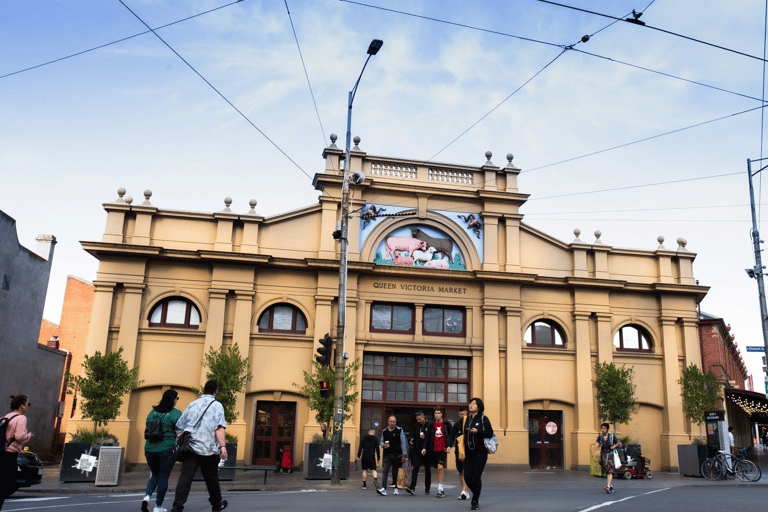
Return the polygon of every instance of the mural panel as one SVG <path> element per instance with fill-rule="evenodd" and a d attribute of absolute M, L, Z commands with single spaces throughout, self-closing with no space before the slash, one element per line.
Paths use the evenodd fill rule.
<path fill-rule="evenodd" d="M 428 268 L 437 268 L 459 270 L 466 270 L 465 259 L 455 242 L 443 232 L 433 227 L 419 224 L 411 224 L 394 230 L 387 234 L 377 248 L 373 262 L 377 264 L 388 265 L 414 266 Z"/>

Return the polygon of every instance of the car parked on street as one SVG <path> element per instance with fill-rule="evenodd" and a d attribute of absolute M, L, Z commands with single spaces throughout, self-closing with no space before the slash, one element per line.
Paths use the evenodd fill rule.
<path fill-rule="evenodd" d="M 17 455 L 17 474 L 16 483 L 17 489 L 23 487 L 28 487 L 41 483 L 43 472 L 43 466 L 41 461 L 36 454 L 28 450 L 25 450 Z"/>

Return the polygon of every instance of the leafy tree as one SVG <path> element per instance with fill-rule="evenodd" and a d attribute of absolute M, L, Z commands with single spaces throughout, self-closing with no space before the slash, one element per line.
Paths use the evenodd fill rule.
<path fill-rule="evenodd" d="M 315 417 L 318 423 L 329 425 L 334 416 L 335 378 L 335 369 L 331 367 L 324 367 L 314 359 L 312 363 L 314 371 L 310 372 L 304 371 L 304 385 L 293 384 L 308 401 L 308 407 L 317 413 Z M 349 420 L 352 416 L 352 406 L 358 401 L 359 392 L 349 393 L 356 387 L 357 379 L 357 372 L 362 364 L 359 358 L 346 366 L 345 375 L 344 420 Z M 320 384 L 322 380 L 327 380 L 329 385 L 328 397 L 323 398 L 320 393 Z"/>
<path fill-rule="evenodd" d="M 233 344 L 229 349 L 217 350 L 211 347 L 209 353 L 205 355 L 202 365 L 208 368 L 205 380 L 216 380 L 219 386 L 219 390 L 216 398 L 223 406 L 227 423 L 235 421 L 239 415 L 236 410 L 236 395 L 245 391 L 247 383 L 252 377 L 249 358 L 242 358 L 237 344 Z M 203 394 L 203 388 L 199 388 L 199 394 Z"/>
<path fill-rule="evenodd" d="M 141 382 L 136 381 L 139 368 L 135 367 L 131 369 L 122 357 L 123 346 L 117 350 L 103 356 L 98 350 L 91 356 L 85 355 L 82 366 L 84 370 L 82 376 L 73 376 L 67 373 L 69 392 L 78 391 L 84 400 L 81 404 L 81 410 L 84 417 L 92 420 L 96 423 L 95 427 L 105 425 L 116 418 L 123 403 L 123 396 L 135 389 Z"/>
<path fill-rule="evenodd" d="M 695 364 L 691 364 L 683 370 L 682 377 L 677 381 L 681 388 L 681 395 L 683 403 L 683 411 L 686 418 L 699 426 L 700 437 L 703 435 L 702 430 L 702 425 L 705 413 L 716 408 L 718 399 L 720 398 L 721 384 L 711 372 L 703 373 Z"/>
<path fill-rule="evenodd" d="M 618 367 L 613 363 L 603 363 L 597 362 L 595 368 L 596 377 L 593 383 L 596 390 L 596 395 L 599 420 L 613 424 L 615 433 L 616 423 L 627 424 L 630 420 L 634 412 L 636 387 L 633 383 L 634 372 L 632 368 Z"/>

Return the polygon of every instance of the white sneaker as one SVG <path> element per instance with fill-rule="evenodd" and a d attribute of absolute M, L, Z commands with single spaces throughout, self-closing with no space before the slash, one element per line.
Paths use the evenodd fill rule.
<path fill-rule="evenodd" d="M 153 511 L 154 512 L 167 512 L 167 509 L 166 509 L 162 507 L 155 507 Z"/>
<path fill-rule="evenodd" d="M 394 490 L 393 494 L 395 495 L 399 495 L 399 489 L 396 487 Z"/>

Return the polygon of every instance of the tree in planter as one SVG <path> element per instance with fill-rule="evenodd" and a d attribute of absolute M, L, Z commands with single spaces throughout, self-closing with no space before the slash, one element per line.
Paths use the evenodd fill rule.
<path fill-rule="evenodd" d="M 633 383 L 634 372 L 632 368 L 618 367 L 613 363 L 603 363 L 597 362 L 595 368 L 596 377 L 593 383 L 596 390 L 596 395 L 599 419 L 613 424 L 615 434 L 617 423 L 628 424 L 634 412 L 635 402 L 635 391 L 636 387 Z"/>
<path fill-rule="evenodd" d="M 304 385 L 293 384 L 301 394 L 307 398 L 308 407 L 316 413 L 316 421 L 321 424 L 329 425 L 334 416 L 335 382 L 335 367 L 324 367 L 318 362 L 313 359 L 312 364 L 315 371 L 311 372 L 304 371 Z M 358 401 L 359 392 L 350 393 L 357 385 L 357 372 L 362 364 L 359 358 L 346 366 L 345 373 L 344 420 L 349 420 L 352 416 L 352 406 Z M 321 397 L 320 384 L 323 380 L 328 381 L 328 397 Z M 329 435 L 325 442 L 332 442 Z"/>
<path fill-rule="evenodd" d="M 209 352 L 204 358 L 202 365 L 208 368 L 205 380 L 216 380 L 219 386 L 219 390 L 216 399 L 222 404 L 225 415 L 225 419 L 228 424 L 235 421 L 239 415 L 236 409 L 236 394 L 245 392 L 247 383 L 252 377 L 250 370 L 250 360 L 241 356 L 237 343 L 227 349 L 215 350 L 212 346 Z M 228 435 L 227 441 L 236 443 L 237 439 Z M 202 394 L 204 389 L 200 388 L 197 394 Z"/>
<path fill-rule="evenodd" d="M 104 435 L 108 432 L 104 429 L 98 429 L 101 425 L 106 425 L 117 417 L 125 395 L 142 383 L 136 381 L 139 368 L 135 367 L 131 369 L 123 358 L 123 346 L 117 350 L 103 356 L 98 350 L 91 356 L 85 355 L 83 365 L 83 376 L 66 375 L 70 392 L 79 393 L 83 400 L 81 407 L 83 417 L 94 421 L 94 435 L 99 438 L 104 436 L 96 435 L 98 431 Z"/>
<path fill-rule="evenodd" d="M 682 377 L 677 381 L 681 388 L 681 395 L 683 403 L 683 411 L 686 418 L 699 426 L 700 436 L 698 437 L 703 437 L 702 427 L 705 413 L 716 408 L 718 399 L 720 398 L 721 384 L 711 372 L 703 373 L 695 364 L 691 364 L 683 370 Z"/>

